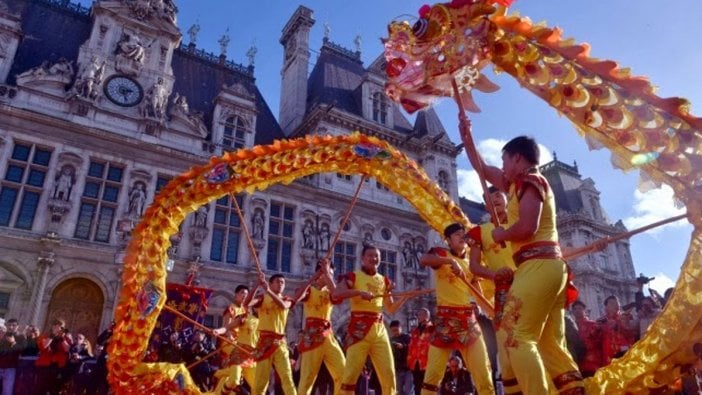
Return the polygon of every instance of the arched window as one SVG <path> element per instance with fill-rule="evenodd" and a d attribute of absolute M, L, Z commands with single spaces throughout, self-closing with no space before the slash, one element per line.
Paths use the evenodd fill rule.
<path fill-rule="evenodd" d="M 232 116 L 226 119 L 224 127 L 224 133 L 222 143 L 225 149 L 238 149 L 246 146 L 246 139 L 247 123 L 241 116 L 235 115 L 237 116 Z"/>
<path fill-rule="evenodd" d="M 440 170 L 438 174 L 438 183 L 441 188 L 446 192 L 448 193 L 450 184 L 449 177 L 447 172 L 443 170 Z"/>
<path fill-rule="evenodd" d="M 373 105 L 372 114 L 372 119 L 377 122 L 384 124 L 387 122 L 387 114 L 388 104 L 386 96 L 381 92 L 377 92 L 372 95 L 372 107 Z"/>

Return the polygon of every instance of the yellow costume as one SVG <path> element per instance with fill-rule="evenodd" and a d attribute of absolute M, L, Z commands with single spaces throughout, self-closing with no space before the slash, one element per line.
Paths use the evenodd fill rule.
<path fill-rule="evenodd" d="M 229 334 L 229 338 L 237 343 L 238 346 L 227 345 L 223 347 L 224 361 L 226 368 L 220 370 L 214 375 L 219 379 L 215 393 L 226 394 L 235 393 L 236 389 L 241 383 L 242 376 L 252 388 L 255 381 L 255 373 L 256 363 L 253 358 L 253 354 L 257 339 L 257 334 L 258 318 L 247 313 L 246 308 L 231 304 L 223 316 L 239 317 L 245 315 L 246 319 L 241 327 L 233 328 Z"/>
<path fill-rule="evenodd" d="M 383 322 L 383 298 L 375 298 L 369 301 L 364 300 L 359 295 L 350 299 L 350 305 L 351 315 L 346 343 L 347 348 L 346 361 L 346 368 L 344 372 L 341 389 L 343 394 L 354 394 L 358 378 L 366 362 L 367 357 L 370 356 L 381 386 L 382 393 L 394 395 L 396 390 L 394 362 L 391 350 L 389 337 Z M 346 279 L 348 288 L 369 292 L 375 295 L 382 295 L 390 290 L 390 283 L 387 278 L 379 274 L 370 275 L 361 270 L 348 274 Z"/>
<path fill-rule="evenodd" d="M 289 309 L 285 309 L 279 306 L 270 295 L 265 294 L 261 302 L 257 305 L 259 318 L 258 329 L 258 339 L 254 353 L 254 357 L 257 363 L 255 375 L 255 383 L 252 389 L 252 395 L 264 395 L 268 386 L 272 367 L 274 367 L 280 378 L 285 395 L 297 394 L 293 382 L 288 348 L 285 339 L 285 328 Z M 281 297 L 285 300 L 291 300 L 286 297 Z"/>
<path fill-rule="evenodd" d="M 561 257 L 557 233 L 554 195 L 547 181 L 535 170 L 519 178 L 510 186 L 507 210 L 509 225 L 515 224 L 519 216 L 519 201 L 526 188 L 535 188 L 544 204 L 536 233 L 528 239 L 512 243 L 513 258 L 517 268 L 512 285 L 507 295 L 502 322 L 498 331 L 498 340 L 505 349 L 522 393 L 539 395 L 548 393 L 548 375 L 552 378 L 555 388 L 563 394 L 582 394 L 582 378 L 575 363 L 565 346 L 564 325 L 564 309 L 567 285 L 567 267 Z M 516 383 L 506 382 L 511 388 Z"/>
<path fill-rule="evenodd" d="M 341 382 L 346 361 L 343 352 L 334 335 L 330 321 L 333 305 L 328 287 L 318 289 L 312 286 L 306 298 L 303 302 L 305 317 L 305 326 L 302 339 L 297 346 L 301 354 L 300 381 L 298 385 L 298 394 L 310 394 L 321 365 L 324 362 L 335 384 L 334 389 L 334 394 L 338 394 L 341 387 Z"/>
<path fill-rule="evenodd" d="M 489 222 L 478 226 L 479 236 L 477 241 L 482 253 L 482 261 L 489 270 L 497 272 L 504 268 L 510 268 L 513 272 L 517 269 L 513 262 L 511 244 L 507 242 L 504 248 L 494 241 L 492 232 L 495 227 L 493 223 Z M 507 294 L 512 282 L 512 275 L 495 277 L 494 281 L 487 279 L 481 279 L 480 282 L 483 293 L 488 299 L 494 299 L 495 315 L 493 322 L 498 329 L 504 312 L 503 308 L 506 301 Z M 500 365 L 500 372 L 506 394 L 518 393 L 519 389 L 515 376 L 512 370 L 504 344 L 505 337 L 503 332 L 496 332 L 498 361 Z M 469 236 L 473 236 L 473 230 L 470 230 Z"/>
<path fill-rule="evenodd" d="M 494 394 L 488 355 L 481 331 L 474 314 L 474 310 L 470 302 L 470 291 L 468 286 L 452 272 L 450 265 L 443 265 L 435 269 L 437 308 L 434 320 L 434 331 L 429 348 L 427 368 L 422 389 L 422 395 L 431 395 L 438 392 L 439 386 L 446 370 L 446 364 L 453 350 L 459 350 L 475 382 L 479 394 Z M 453 255 L 449 250 L 441 248 L 434 248 L 429 252 L 444 257 L 449 257 L 455 260 L 466 274 L 470 276 L 468 261 L 464 258 Z"/>

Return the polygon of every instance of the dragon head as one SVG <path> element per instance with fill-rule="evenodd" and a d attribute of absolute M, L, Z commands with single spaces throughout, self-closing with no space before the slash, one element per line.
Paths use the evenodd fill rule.
<path fill-rule="evenodd" d="M 479 70 L 488 63 L 490 55 L 490 32 L 494 29 L 489 17 L 499 10 L 493 4 L 496 0 L 455 0 L 449 3 L 422 6 L 419 10 L 419 18 L 412 24 L 407 21 L 392 22 L 388 27 L 389 37 L 384 40 L 387 76 L 386 94 L 393 100 L 399 103 L 410 113 L 429 106 L 436 98 L 453 95 L 451 78 L 456 78 L 467 110 L 479 111 L 469 94 L 472 88 L 487 92 L 495 91 L 497 87 L 480 74 Z M 500 6 L 506 6 L 506 0 L 500 0 Z"/>

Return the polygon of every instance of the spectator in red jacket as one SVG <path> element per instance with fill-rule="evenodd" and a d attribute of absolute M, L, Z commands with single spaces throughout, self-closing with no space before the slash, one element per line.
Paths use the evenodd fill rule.
<path fill-rule="evenodd" d="M 605 315 L 596 321 L 602 327 L 602 343 L 603 365 L 608 365 L 612 359 L 621 357 L 631 346 L 634 342 L 638 329 L 637 323 L 633 319 L 632 315 L 630 311 L 622 311 L 620 303 L 616 296 L 612 295 L 605 299 Z"/>
<path fill-rule="evenodd" d="M 602 366 L 602 333 L 600 325 L 596 322 L 590 319 L 587 314 L 587 306 L 579 300 L 574 302 L 571 308 L 572 313 L 577 325 L 580 338 L 585 346 L 585 355 L 581 360 L 577 361 L 583 377 L 591 377 L 598 368 Z"/>
<path fill-rule="evenodd" d="M 427 363 L 430 340 L 431 333 L 433 329 L 433 325 L 430 319 L 430 313 L 428 309 L 422 308 L 417 311 L 418 325 L 410 332 L 410 342 L 408 348 L 407 365 L 412 373 L 414 386 L 414 391 L 415 395 L 420 395 Z"/>
<path fill-rule="evenodd" d="M 48 333 L 40 335 L 37 342 L 39 349 L 39 356 L 35 364 L 37 368 L 38 384 L 38 393 L 44 395 L 47 391 L 52 395 L 59 394 L 65 382 L 65 370 L 69 357 L 69 352 L 72 342 L 70 335 L 65 327 L 65 322 L 59 318 L 52 321 L 50 329 Z"/>

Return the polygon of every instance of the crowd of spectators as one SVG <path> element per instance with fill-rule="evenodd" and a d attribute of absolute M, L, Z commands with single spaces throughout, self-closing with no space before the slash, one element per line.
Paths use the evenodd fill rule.
<path fill-rule="evenodd" d="M 108 393 L 105 347 L 111 335 L 111 329 L 106 330 L 98 337 L 95 349 L 83 333 L 72 333 L 67 329 L 63 320 L 57 319 L 51 321 L 49 329 L 44 333 L 40 333 L 39 329 L 32 325 L 27 325 L 21 331 L 19 322 L 15 319 L 9 319 L 0 328 L 0 381 L 2 381 L 2 395 L 20 394 L 24 395 L 67 394 L 104 394 Z"/>
<path fill-rule="evenodd" d="M 81 333 L 71 333 L 60 319 L 53 320 L 48 330 L 42 334 L 35 326 L 27 325 L 21 330 L 17 319 L 8 319 L 0 328 L 0 380 L 2 384 L 2 395 L 23 394 L 108 394 L 106 359 L 106 348 L 112 333 L 113 324 L 98 337 L 95 346 Z M 639 286 L 634 303 L 622 306 L 616 296 L 608 296 L 604 302 L 605 314 L 595 320 L 589 317 L 590 310 L 582 301 L 576 301 L 571 307 L 571 315 L 566 321 L 569 348 L 585 377 L 591 377 L 596 370 L 622 355 L 638 340 L 642 338 L 663 307 L 667 298 L 650 289 L 650 296 L 644 296 L 643 287 L 650 279 L 642 276 L 637 279 Z M 416 325 L 406 334 L 400 321 L 392 321 L 389 326 L 391 345 L 395 364 L 398 393 L 403 395 L 420 394 L 426 368 L 428 349 L 433 327 L 428 309 L 422 308 L 416 311 Z M 225 364 L 220 358 L 216 342 L 205 332 L 197 330 L 191 333 L 173 332 L 157 347 L 150 350 L 144 360 L 186 364 L 196 384 L 204 391 L 212 391 L 217 384 L 214 373 Z M 471 376 L 459 354 L 453 354 L 447 364 L 445 374 L 439 388 L 439 395 L 471 395 L 476 393 Z M 702 394 L 702 343 L 695 346 L 696 362 L 681 367 L 681 376 L 675 394 Z M 356 393 L 361 395 L 380 394 L 379 384 L 369 360 L 358 382 Z M 497 393 L 501 393 L 498 365 L 495 360 L 496 348 L 490 323 L 475 307 L 485 324 L 481 325 L 491 357 Z M 334 382 L 323 364 L 312 394 L 332 394 Z M 299 381 L 300 356 L 295 338 L 288 343 L 295 384 Z M 282 394 L 280 380 L 272 370 L 270 394 Z M 32 369 L 18 369 L 22 363 L 31 365 Z"/>

